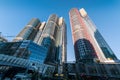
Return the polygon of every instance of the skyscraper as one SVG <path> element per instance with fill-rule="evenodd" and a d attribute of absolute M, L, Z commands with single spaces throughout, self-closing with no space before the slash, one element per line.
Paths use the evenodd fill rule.
<path fill-rule="evenodd" d="M 98 30 L 95 25 L 89 17 L 86 11 L 82 8 L 79 10 L 75 8 L 72 8 L 69 13 L 69 15 L 71 27 L 73 42 L 75 54 L 76 62 L 70 63 L 65 63 L 64 65 L 64 69 L 65 73 L 68 73 L 67 77 L 71 79 L 71 78 L 75 79 L 77 76 L 78 80 L 105 80 L 110 79 L 119 80 L 120 78 L 119 76 L 118 78 L 120 72 L 119 71 L 119 67 L 120 63 L 119 61 L 113 52 L 104 39 Z M 113 76 L 114 74 L 114 78 Z M 72 73 L 74 74 L 71 74 Z"/>
<path fill-rule="evenodd" d="M 33 40 L 35 36 L 37 31 L 35 31 L 39 29 L 38 28 L 40 23 L 39 19 L 35 18 L 33 18 L 24 28 L 15 38 L 13 41 L 27 40 Z"/>
<path fill-rule="evenodd" d="M 65 61 L 66 63 L 67 57 L 66 51 L 67 47 L 66 49 L 67 45 L 67 41 L 66 30 L 66 25 L 64 20 L 63 17 L 60 17 L 60 18 L 55 14 L 51 15 L 50 16 L 44 27 L 43 32 L 42 30 L 41 36 L 38 41 L 38 44 L 45 47 L 47 50 L 47 55 L 45 61 L 46 64 L 54 65 L 57 66 L 57 70 L 58 68 L 57 72 L 62 73 L 62 65 Z"/>
<path fill-rule="evenodd" d="M 117 60 L 117 59 L 113 52 L 106 42 L 103 38 L 99 31 L 97 29 L 95 25 L 89 17 L 87 13 L 83 8 L 79 10 L 75 8 L 74 8 L 70 10 L 69 14 L 71 27 L 72 31 L 72 35 L 74 47 L 76 60 L 77 62 L 81 61 L 90 62 L 96 60 L 100 60 L 98 61 L 103 62 L 111 60 Z"/>
<path fill-rule="evenodd" d="M 62 66 L 64 62 L 66 62 L 67 55 L 66 51 L 67 47 L 66 25 L 64 20 L 63 17 L 59 17 L 55 14 L 51 14 L 47 22 L 40 22 L 40 20 L 36 18 L 33 18 L 24 28 L 13 40 L 12 42 L 4 42 L 0 43 L 0 54 L 6 57 L 7 56 L 8 58 L 8 59 L 6 58 L 5 59 L 1 58 L 0 59 L 4 59 L 2 61 L 4 60 L 7 59 L 8 62 L 10 62 L 14 63 L 15 67 L 19 62 L 24 64 L 23 65 L 22 67 L 27 64 L 21 61 L 27 60 L 25 61 L 27 62 L 28 60 L 29 66 L 28 64 L 27 68 L 32 65 L 36 67 L 35 69 L 37 70 L 39 69 L 41 72 L 43 76 L 47 74 L 52 76 L 54 71 L 55 72 L 58 73 L 56 72 L 62 73 Z M 9 70 L 10 67 L 12 67 L 12 65 L 9 65 L 9 67 L 5 66 L 6 67 L 0 67 L 2 72 Z M 15 58 L 16 58 L 16 60 L 12 60 Z M 18 60 L 18 63 L 15 62 Z M 10 57 L 14 57 L 13 59 Z M 36 71 L 38 72 L 40 71 Z"/>
<path fill-rule="evenodd" d="M 25 40 L 30 40 L 43 47 L 46 48 L 46 54 L 47 54 L 46 56 L 45 63 L 50 64 L 59 64 L 57 63 L 61 62 L 59 63 L 66 62 L 66 43 L 67 45 L 66 41 L 67 43 L 66 38 L 66 25 L 64 21 L 63 17 L 60 17 L 60 18 L 55 14 L 52 15 L 51 14 L 47 22 L 40 22 L 40 20 L 36 18 L 33 18 L 25 27 L 15 38 L 13 41 L 13 42 L 17 42 Z"/>

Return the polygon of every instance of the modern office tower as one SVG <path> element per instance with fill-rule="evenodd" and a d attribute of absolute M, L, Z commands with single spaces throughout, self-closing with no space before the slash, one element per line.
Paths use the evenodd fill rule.
<path fill-rule="evenodd" d="M 27 40 L 30 40 L 43 47 L 46 48 L 46 53 L 43 54 L 48 54 L 45 56 L 47 56 L 45 60 L 45 63 L 53 64 L 57 65 L 55 64 L 66 62 L 66 55 L 67 57 L 66 50 L 66 46 L 67 42 L 66 39 L 67 41 L 66 36 L 66 25 L 63 18 L 61 16 L 60 19 L 57 15 L 53 14 L 52 16 L 51 14 L 48 20 L 46 24 L 46 22 L 40 22 L 40 20 L 36 18 L 33 18 L 25 27 L 17 36 L 13 41 L 16 42 Z M 20 50 L 16 51 L 15 57 L 17 55 L 18 55 Z"/>
<path fill-rule="evenodd" d="M 4 56 L 0 58 L 1 61 L 6 61 L 11 63 L 16 66 L 16 65 L 18 66 L 19 65 L 23 67 L 24 66 L 24 61 L 33 62 L 28 65 L 31 65 L 34 63 L 38 66 L 38 67 L 34 69 L 39 69 L 40 67 L 40 71 L 44 71 L 42 72 L 49 71 L 45 73 L 47 73 L 50 75 L 52 75 L 51 72 L 62 74 L 63 67 L 62 66 L 65 61 L 66 63 L 67 53 L 66 55 L 67 51 L 66 53 L 67 46 L 66 26 L 65 22 L 63 18 L 64 17 L 59 17 L 55 14 L 51 14 L 47 22 L 40 22 L 40 20 L 36 18 L 33 18 L 25 27 L 15 38 L 12 42 L 6 42 L 0 43 L 0 55 Z M 7 70 L 11 67 L 4 66 L 6 67 L 0 67 L 0 70 Z M 50 70 L 49 66 L 53 66 L 52 67 Z M 23 63 L 23 65 L 20 64 Z M 42 66 L 46 65 L 45 66 L 45 67 Z M 26 67 L 29 68 L 29 66 Z M 11 66 L 13 65 L 8 65 Z M 47 74 L 42 74 L 45 75 Z M 6 57 L 7 55 L 7 59 Z M 26 62 L 25 64 L 27 64 Z M 32 67 L 34 66 L 30 66 Z M 35 65 L 34 67 L 36 67 Z M 39 72 L 38 70 L 37 72 Z M 5 60 L 2 60 L 3 59 Z M 48 73 L 49 72 L 51 73 Z"/>
<path fill-rule="evenodd" d="M 75 8 L 74 8 L 70 10 L 69 14 L 71 27 L 72 31 L 72 35 L 74 47 L 76 60 L 77 62 L 82 61 L 83 61 L 87 62 L 96 60 L 97 61 L 103 62 L 111 60 L 117 60 L 116 56 L 114 54 L 106 42 L 101 35 L 97 29 L 95 25 L 89 17 L 87 13 L 83 8 L 79 10 Z"/>
<path fill-rule="evenodd" d="M 27 40 L 33 40 L 34 37 L 36 32 L 37 32 L 36 29 L 37 28 L 39 23 L 40 23 L 39 19 L 33 18 L 24 28 L 16 37 L 13 41 Z"/>
<path fill-rule="evenodd" d="M 60 50 L 62 54 L 61 55 L 61 62 L 63 63 L 67 61 L 67 53 L 66 55 L 67 51 L 66 53 L 67 49 L 67 33 L 66 29 L 67 31 L 66 26 L 64 19 L 61 17 L 59 19 L 58 25 L 59 23 L 60 29 L 59 27 L 59 32 L 61 32 L 61 41 L 59 46 L 62 48 Z"/>
<path fill-rule="evenodd" d="M 61 16 L 58 20 L 58 26 L 59 24 L 58 29 L 56 36 L 56 47 L 57 51 L 56 49 L 58 56 L 59 61 L 58 68 L 58 74 L 62 74 L 63 72 L 63 62 L 64 64 L 67 60 L 67 56 L 66 51 L 67 47 L 66 43 L 67 45 L 67 36 L 66 29 L 66 25 L 63 18 Z"/>
<path fill-rule="evenodd" d="M 44 61 L 46 57 L 47 49 L 44 47 L 37 44 L 30 40 L 22 40 L 24 41 L 14 42 L 6 42 L 0 43 L 0 74 L 2 74 L 1 78 L 8 77 L 14 77 L 17 73 L 21 75 L 23 74 L 24 75 L 29 75 L 31 73 L 30 77 L 31 77 L 33 73 L 39 72 L 39 74 L 41 74 L 44 78 L 44 76 L 51 77 L 54 72 L 55 68 L 55 66 L 51 66 L 51 65 L 44 64 Z M 0 80 L 4 80 L 6 79 L 2 79 Z"/>
<path fill-rule="evenodd" d="M 44 22 L 42 22 L 36 35 L 34 41 L 35 43 L 39 43 L 37 42 L 39 41 L 43 30 L 46 23 Z"/>
<path fill-rule="evenodd" d="M 65 35 L 66 31 L 66 27 L 64 21 L 64 19 L 62 17 L 58 18 L 57 15 L 54 14 L 50 16 L 41 35 L 39 42 L 38 40 L 38 44 L 39 44 L 47 48 L 48 50 L 48 54 L 46 58 L 45 63 L 50 64 L 59 64 L 57 63 L 66 61 L 66 33 Z M 62 55 L 64 56 L 61 56 Z"/>

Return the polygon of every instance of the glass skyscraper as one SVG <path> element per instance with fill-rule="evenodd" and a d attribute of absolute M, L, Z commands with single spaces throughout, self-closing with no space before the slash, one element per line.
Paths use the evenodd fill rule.
<path fill-rule="evenodd" d="M 83 8 L 79 10 L 75 8 L 74 8 L 70 10 L 69 14 L 71 27 L 72 31 L 72 35 L 74 47 L 76 59 L 76 61 L 85 61 L 89 62 L 90 61 L 99 60 L 101 62 L 112 60 L 117 60 L 117 59 L 113 52 L 106 42 L 103 38 L 99 31 L 98 30 L 95 25 L 89 17 L 87 13 Z"/>
<path fill-rule="evenodd" d="M 41 37 L 39 41 L 38 42 L 39 44 L 47 48 L 48 50 L 49 51 L 46 59 L 45 62 L 50 64 L 52 63 L 56 63 L 54 64 L 61 62 L 65 62 L 66 60 L 66 26 L 63 18 L 62 17 L 58 18 L 58 16 L 54 14 L 50 16 L 41 35 Z"/>
<path fill-rule="evenodd" d="M 67 54 L 66 49 L 67 46 L 66 25 L 64 20 L 63 17 L 59 17 L 55 14 L 51 14 L 47 22 L 40 22 L 40 20 L 36 18 L 33 18 L 22 30 L 13 40 L 12 42 L 4 42 L 0 43 L 0 54 L 3 56 L 9 56 L 8 60 L 6 57 L 4 60 L 6 59 L 9 62 L 15 63 L 14 65 L 18 64 L 20 62 L 16 63 L 16 61 L 20 59 L 20 60 L 23 59 L 23 61 L 26 60 L 32 63 L 31 64 L 32 66 L 34 62 L 36 66 L 43 70 L 40 70 L 44 73 L 47 73 L 45 72 L 46 71 L 50 71 L 51 69 L 51 72 L 47 72 L 49 73 L 48 75 L 53 75 L 53 74 L 49 74 L 51 73 L 55 70 L 55 72 L 63 73 L 62 72 L 62 66 L 65 61 L 66 63 L 67 58 Z M 2 67 L 0 67 L 1 71 L 5 70 L 3 69 L 8 70 L 7 69 L 6 65 L 4 68 Z M 12 59 L 11 57 L 17 58 L 15 59 L 17 60 Z M 45 69 L 46 70 L 44 71 L 43 67 L 43 65 Z M 0 59 L 3 58 L 5 57 L 1 57 Z M 23 63 L 25 62 L 20 61 Z M 9 70 L 10 66 L 8 69 Z"/>
<path fill-rule="evenodd" d="M 35 18 L 33 18 L 24 28 L 16 37 L 13 41 L 27 40 L 33 40 L 37 32 L 38 28 L 40 22 L 39 19 Z"/>
<path fill-rule="evenodd" d="M 55 14 L 51 14 L 47 22 L 40 22 L 40 20 L 36 18 L 33 18 L 24 28 L 15 38 L 13 41 L 14 42 L 18 42 L 23 41 L 24 44 L 24 40 L 32 40 L 29 42 L 33 41 L 33 43 L 35 43 L 40 46 L 43 47 L 43 50 L 40 51 L 44 51 L 43 55 L 46 57 L 44 62 L 48 64 L 50 64 L 57 65 L 55 64 L 66 62 L 66 46 L 67 42 L 66 39 L 67 41 L 66 34 L 66 25 L 64 21 L 63 17 L 60 17 L 60 18 Z M 16 55 L 21 54 L 20 56 L 24 57 L 21 55 L 24 53 L 17 53 L 19 52 L 18 50 L 15 54 Z M 34 56 L 34 52 L 33 54 L 30 54 Z M 31 49 L 33 50 L 32 47 Z M 32 44 L 31 42 L 30 44 Z M 44 50 L 45 48 L 45 52 Z"/>

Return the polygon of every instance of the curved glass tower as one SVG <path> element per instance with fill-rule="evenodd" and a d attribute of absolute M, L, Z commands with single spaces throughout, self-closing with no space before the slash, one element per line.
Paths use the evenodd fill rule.
<path fill-rule="evenodd" d="M 106 42 L 103 38 L 102 36 L 97 29 L 95 25 L 92 21 L 87 14 L 87 13 L 83 8 L 79 10 L 75 8 L 74 8 L 70 10 L 69 14 L 71 27 L 72 31 L 72 35 L 74 47 L 76 59 L 77 62 L 81 61 L 85 61 L 87 62 L 91 61 L 98 60 L 101 62 L 103 62 L 109 60 L 117 60 L 116 56 L 114 54 Z"/>
<path fill-rule="evenodd" d="M 35 18 L 33 18 L 24 28 L 16 37 L 13 41 L 27 40 L 31 40 L 31 37 L 32 39 L 35 35 L 35 31 L 36 33 L 37 31 L 36 32 L 35 29 L 40 22 L 39 19 Z M 34 34 L 34 35 L 33 36 L 33 34 Z"/>
<path fill-rule="evenodd" d="M 63 18 L 61 16 L 60 18 L 55 14 L 52 15 L 51 14 L 46 24 L 44 29 L 38 42 L 39 44 L 47 48 L 48 52 L 48 54 L 46 58 L 45 63 L 52 64 L 50 63 L 54 64 L 53 63 L 57 64 L 56 63 L 58 64 L 59 62 L 63 63 L 61 62 L 66 62 L 66 26 Z"/>
<path fill-rule="evenodd" d="M 36 18 L 33 18 L 25 27 L 15 38 L 13 41 L 14 42 L 18 42 L 26 40 L 30 40 L 41 46 L 45 48 L 45 53 L 42 54 L 47 54 L 45 59 L 45 63 L 50 64 L 51 64 L 55 65 L 60 63 L 61 65 L 64 62 L 66 62 L 67 54 L 66 49 L 67 45 L 66 47 L 67 42 L 66 33 L 66 25 L 64 20 L 63 17 L 59 17 L 55 14 L 51 14 L 47 22 L 40 22 L 40 20 Z M 18 52 L 17 50 L 15 55 L 19 54 L 18 53 L 19 51 Z M 20 54 L 22 55 L 24 53 L 19 53 Z"/>

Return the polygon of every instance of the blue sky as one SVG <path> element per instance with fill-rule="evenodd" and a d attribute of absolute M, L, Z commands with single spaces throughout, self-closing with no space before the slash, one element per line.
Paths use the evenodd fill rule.
<path fill-rule="evenodd" d="M 71 33 L 69 21 L 69 16 L 68 14 L 70 9 L 75 7 L 76 8 L 80 9 L 81 8 L 85 8 L 88 14 L 93 21 L 96 25 L 98 29 L 101 33 L 114 52 L 119 59 L 120 59 L 120 37 L 120 0 L 0 0 L 0 33 L 1 31 L 4 36 L 16 36 L 23 28 L 32 18 L 38 18 L 42 21 L 46 21 L 48 19 L 49 15 L 54 13 L 58 15 L 59 17 L 62 16 L 64 17 L 67 25 L 67 47 L 68 48 L 67 52 L 68 57 L 68 61 L 73 61 L 75 60 L 74 57 L 73 45 L 71 35 Z M 10 40 L 11 40 L 11 38 L 7 38 Z"/>

